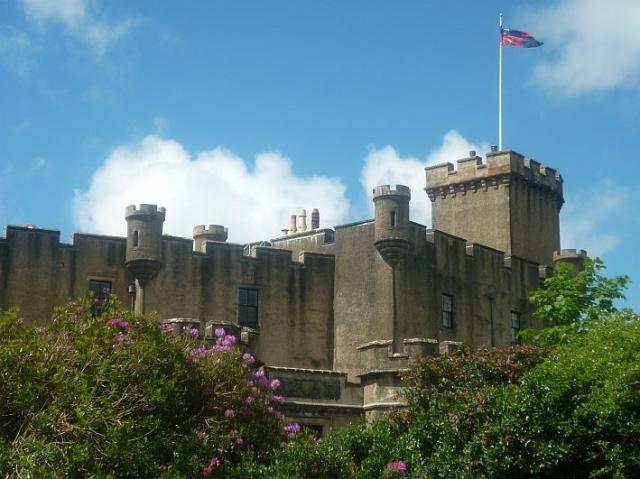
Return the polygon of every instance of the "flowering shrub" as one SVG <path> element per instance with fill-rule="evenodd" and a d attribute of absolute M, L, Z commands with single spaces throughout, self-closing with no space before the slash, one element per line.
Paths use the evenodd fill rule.
<path fill-rule="evenodd" d="M 235 337 L 218 328 L 213 343 L 198 339 L 198 330 L 188 330 L 178 337 L 149 317 L 137 317 L 121 311 L 115 300 L 110 299 L 103 304 L 96 305 L 84 300 L 73 301 L 55 310 L 49 321 L 38 328 L 22 324 L 15 310 L 0 315 L 0 476 L 15 475 L 19 477 L 157 477 L 246 477 L 242 470 L 268 462 L 273 449 L 290 440 L 285 421 L 279 410 L 283 398 L 277 394 L 279 381 L 268 381 L 261 369 L 256 370 L 254 357 L 237 349 Z"/>
<path fill-rule="evenodd" d="M 521 383 L 526 372 L 542 362 L 548 353 L 541 349 L 519 346 L 505 350 L 491 350 L 464 348 L 450 355 L 441 357 L 424 357 L 411 368 L 405 376 L 409 406 L 407 410 L 394 412 L 384 419 L 365 425 L 355 425 L 324 438 L 319 444 L 306 440 L 299 440 L 278 452 L 268 469 L 267 477 L 316 478 L 342 478 L 477 477 L 490 476 L 495 469 L 487 468 L 482 461 L 482 452 L 490 441 L 509 441 L 508 433 L 500 429 L 499 398 L 512 395 Z"/>

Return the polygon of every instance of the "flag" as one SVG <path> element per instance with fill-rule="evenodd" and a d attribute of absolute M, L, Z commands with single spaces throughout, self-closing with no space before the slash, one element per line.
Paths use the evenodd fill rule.
<path fill-rule="evenodd" d="M 544 44 L 537 40 L 528 32 L 510 29 L 501 29 L 501 46 L 515 46 L 519 47 L 528 48 L 538 47 Z"/>

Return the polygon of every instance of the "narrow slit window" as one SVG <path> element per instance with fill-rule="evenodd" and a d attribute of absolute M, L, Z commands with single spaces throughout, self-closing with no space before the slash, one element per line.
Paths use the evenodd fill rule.
<path fill-rule="evenodd" d="M 133 233 L 133 247 L 138 247 L 139 245 L 139 231 L 137 230 L 136 229 Z"/>
<path fill-rule="evenodd" d="M 396 225 L 396 211 L 391 211 L 391 215 L 390 219 L 391 223 L 391 227 L 395 227 Z"/>

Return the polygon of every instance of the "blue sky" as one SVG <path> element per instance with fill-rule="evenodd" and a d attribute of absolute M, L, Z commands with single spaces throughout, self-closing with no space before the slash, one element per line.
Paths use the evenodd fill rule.
<path fill-rule="evenodd" d="M 215 223 L 228 225 L 232 242 L 275 237 L 288 223 L 288 214 L 318 206 L 326 226 L 370 216 L 369 190 L 377 183 L 406 183 L 413 188 L 412 215 L 417 222 L 430 224 L 429 204 L 423 190 L 423 166 L 440 161 L 455 161 L 473 147 L 483 154 L 497 139 L 497 21 L 502 10 L 508 27 L 530 31 L 545 44 L 538 49 L 505 49 L 504 146 L 558 169 L 566 181 L 562 247 L 583 247 L 605 259 L 610 274 L 627 274 L 636 280 L 628 292 L 630 306 L 640 308 L 640 261 L 635 250 L 640 232 L 638 180 L 640 176 L 640 6 L 636 0 L 470 1 L 451 2 L 350 0 L 312 1 L 109 2 L 102 0 L 0 0 L 0 224 L 31 224 L 61 230 L 65 242 L 73 230 L 124 235 L 123 208 L 128 203 L 155 202 L 167 207 L 166 233 L 189 236 L 194 224 Z"/>

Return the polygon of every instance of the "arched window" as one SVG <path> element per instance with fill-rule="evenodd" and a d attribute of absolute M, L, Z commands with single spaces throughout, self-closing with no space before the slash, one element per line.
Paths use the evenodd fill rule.
<path fill-rule="evenodd" d="M 133 233 L 133 247 L 138 247 L 139 243 L 139 231 L 137 230 L 136 229 Z"/>

